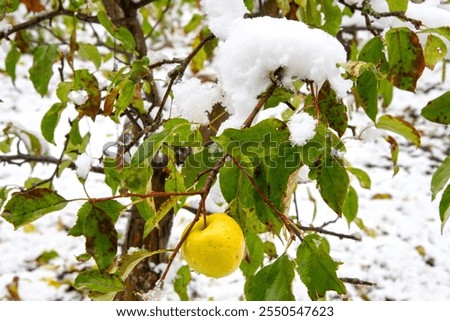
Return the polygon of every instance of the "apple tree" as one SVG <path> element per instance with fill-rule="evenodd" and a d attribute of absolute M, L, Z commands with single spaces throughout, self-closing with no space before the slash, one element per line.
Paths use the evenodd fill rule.
<path fill-rule="evenodd" d="M 220 190 L 225 206 L 223 210 L 237 222 L 245 235 L 246 253 L 240 267 L 245 279 L 244 295 L 247 300 L 296 300 L 291 287 L 296 277 L 302 282 L 313 300 L 323 299 L 329 291 L 345 295 L 347 283 L 368 283 L 363 280 L 339 277 L 339 263 L 331 257 L 327 237 L 356 237 L 332 232 L 322 226 L 304 225 L 292 207 L 300 169 L 305 169 L 326 204 L 335 213 L 328 220 L 344 220 L 354 225 L 358 215 L 358 196 L 350 177 L 356 178 L 362 188 L 370 188 L 370 173 L 351 166 L 345 159 L 346 138 L 357 138 L 367 124 L 350 123 L 349 118 L 354 111 L 364 113 L 371 126 L 392 133 L 386 136 L 386 148 L 390 150 L 393 174 L 398 173 L 399 136 L 417 147 L 421 145 L 421 133 L 407 120 L 388 111 L 397 90 L 414 92 L 425 68 L 446 67 L 450 27 L 436 18 L 433 24 L 417 13 L 423 1 L 357 0 L 202 0 L 0 0 L 0 43 L 4 51 L 1 77 L 14 83 L 19 72 L 26 72 L 37 96 L 53 98 L 54 103 L 45 107 L 40 128 L 28 129 L 11 122 L 3 125 L 0 137 L 0 162 L 6 166 L 52 164 L 55 170 L 48 177 L 32 178 L 19 186 L 0 186 L 1 217 L 18 229 L 44 216 L 62 210 L 71 202 L 81 203 L 68 235 L 85 238 L 85 252 L 78 256 L 79 262 L 90 262 L 90 268 L 79 272 L 73 285 L 98 300 L 139 300 L 155 287 L 168 286 L 166 278 L 194 224 L 207 216 L 214 188 Z M 87 188 L 84 195 L 62 195 L 54 183 L 75 170 L 82 186 L 93 175 L 100 175 L 111 192 L 101 197 L 90 197 Z M 440 198 L 439 215 L 443 228 L 450 214 L 450 160 L 448 156 L 432 176 L 431 189 L 433 199 Z M 120 125 L 121 131 L 114 139 L 104 137 L 103 157 L 94 160 L 85 157 L 95 133 L 81 130 L 82 123 L 94 123 L 100 120 Z M 421 117 L 444 126 L 450 123 L 450 90 L 423 106 Z M 173 219 L 179 211 L 192 211 L 191 221 L 173 249 L 168 248 Z M 178 271 L 173 284 L 181 299 L 188 299 L 186 287 L 190 279 L 190 269 L 184 265 Z M 128 223 L 124 236 L 117 233 L 116 222 L 126 216 Z M 284 251 L 265 239 L 266 234 L 284 241 Z M 446 14 L 434 1 L 427 12 Z M 62 140 L 55 136 L 56 128 L 68 128 Z M 156 267 L 165 262 L 163 272 Z"/>

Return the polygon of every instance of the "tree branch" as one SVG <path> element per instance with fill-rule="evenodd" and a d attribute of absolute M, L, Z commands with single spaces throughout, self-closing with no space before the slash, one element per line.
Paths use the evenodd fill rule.
<path fill-rule="evenodd" d="M 0 32 L 0 39 L 9 39 L 10 35 L 22 30 L 27 29 L 33 28 L 42 22 L 47 20 L 51 20 L 56 17 L 61 16 L 74 16 L 78 18 L 78 19 L 82 21 L 95 23 L 99 23 L 98 18 L 93 16 L 90 16 L 60 7 L 54 11 L 43 13 L 45 14 L 38 15 L 31 19 L 22 23 L 13 26 L 9 30 Z"/>
<path fill-rule="evenodd" d="M 356 285 L 363 285 L 372 286 L 376 286 L 377 284 L 373 282 L 362 280 L 355 278 L 347 278 L 343 277 L 345 278 L 339 278 L 342 282 L 351 284 Z"/>
<path fill-rule="evenodd" d="M 344 234 L 326 230 L 320 227 L 309 227 L 305 226 L 297 225 L 298 228 L 304 231 L 311 231 L 319 233 L 328 235 L 335 236 L 341 239 L 350 239 L 356 241 L 362 241 L 362 237 L 356 234 Z"/>
<path fill-rule="evenodd" d="M 0 155 L 0 162 L 2 162 L 14 165 L 20 166 L 26 163 L 34 162 L 38 163 L 47 164 L 53 164 L 57 165 L 65 160 L 59 159 L 51 156 L 35 155 L 19 154 L 17 155 Z M 96 166 L 91 167 L 91 172 L 104 174 L 104 170 L 102 167 Z M 77 166 L 76 166 L 75 162 L 71 162 L 68 166 L 71 170 L 76 170 Z"/>

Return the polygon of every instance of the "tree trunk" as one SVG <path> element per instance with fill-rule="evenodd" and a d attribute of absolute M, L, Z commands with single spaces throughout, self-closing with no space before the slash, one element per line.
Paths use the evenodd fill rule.
<path fill-rule="evenodd" d="M 132 206 L 131 212 L 124 241 L 122 248 L 122 253 L 127 253 L 130 248 L 142 248 L 152 251 L 167 248 L 169 238 L 173 219 L 172 213 L 168 213 L 159 223 L 159 228 L 155 228 L 145 239 L 143 237 L 145 222 L 135 206 Z M 154 271 L 154 267 L 159 264 L 167 262 L 167 256 L 164 254 L 156 255 L 144 260 L 134 268 L 125 282 L 126 283 L 127 291 L 117 294 L 116 300 L 142 300 L 142 293 L 146 293 L 153 289 L 160 277 L 160 273 Z M 145 57 L 148 52 L 143 32 L 137 17 L 137 9 L 133 7 L 133 2 L 126 0 L 103 0 L 105 8 L 112 21 L 117 25 L 124 26 L 133 34 L 136 44 L 136 50 L 139 58 Z M 152 191 L 165 191 L 165 184 L 166 174 L 163 170 L 163 164 L 158 164 L 154 169 L 152 180 Z M 159 96 L 154 83 L 151 71 L 146 80 L 151 84 L 152 88 L 151 94 L 145 98 L 155 105 L 159 105 Z M 157 210 L 167 198 L 155 198 L 155 206 Z M 141 118 L 145 126 L 149 126 L 151 121 L 146 118 Z M 124 133 L 129 132 L 125 127 Z"/>

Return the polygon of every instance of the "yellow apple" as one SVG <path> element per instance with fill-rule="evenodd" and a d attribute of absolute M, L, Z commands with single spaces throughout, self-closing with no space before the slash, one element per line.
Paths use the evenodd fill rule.
<path fill-rule="evenodd" d="M 214 213 L 206 217 L 206 227 L 203 216 L 195 223 L 193 227 L 182 246 L 181 251 L 185 260 L 194 271 L 210 277 L 219 278 L 229 275 L 235 271 L 239 266 L 243 258 L 245 249 L 245 244 L 243 232 L 237 222 L 232 218 L 224 213 Z M 185 234 L 189 224 L 183 233 Z"/>

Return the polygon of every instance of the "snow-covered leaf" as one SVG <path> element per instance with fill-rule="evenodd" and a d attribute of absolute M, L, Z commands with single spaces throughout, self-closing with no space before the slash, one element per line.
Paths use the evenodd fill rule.
<path fill-rule="evenodd" d="M 402 136 L 412 142 L 416 147 L 420 146 L 421 139 L 420 134 L 410 123 L 399 117 L 395 117 L 390 115 L 382 115 L 378 120 L 376 124 L 377 128 L 387 130 L 398 134 Z"/>
<path fill-rule="evenodd" d="M 431 184 L 432 199 L 434 200 L 439 192 L 444 188 L 450 178 L 450 156 L 447 156 L 445 160 L 443 162 L 437 169 L 434 173 L 432 177 Z"/>
<path fill-rule="evenodd" d="M 389 80 L 397 87 L 404 90 L 415 92 L 417 80 L 420 78 L 425 67 L 425 61 L 421 44 L 416 33 L 405 27 L 400 28 L 390 29 L 385 36 L 388 53 L 390 67 Z"/>
<path fill-rule="evenodd" d="M 294 269 L 295 265 L 293 261 L 290 260 L 286 254 L 281 256 L 273 263 L 264 267 L 250 280 L 247 282 L 251 282 L 247 285 L 246 299 L 250 301 L 290 301 L 295 300 L 292 290 L 292 284 L 295 274 Z"/>
<path fill-rule="evenodd" d="M 329 254 L 329 246 L 325 239 L 322 238 L 316 234 L 312 234 L 305 237 L 299 247 L 298 247 L 296 260 L 297 264 L 297 271 L 302 281 L 308 289 L 309 296 L 314 300 L 318 300 L 325 297 L 326 291 L 335 291 L 339 294 L 345 294 L 346 290 L 345 286 L 337 276 L 336 272 L 340 264 L 332 259 Z"/>
<path fill-rule="evenodd" d="M 429 102 L 421 111 L 421 115 L 428 120 L 434 122 L 447 125 L 450 124 L 450 91 L 445 93 Z"/>
<path fill-rule="evenodd" d="M 90 116 L 94 121 L 100 110 L 101 97 L 101 93 L 99 87 L 98 82 L 95 76 L 86 69 L 75 70 L 74 76 L 73 91 L 79 91 L 84 90 L 87 94 L 87 98 L 77 108 L 81 116 Z"/>
<path fill-rule="evenodd" d="M 65 199 L 54 191 L 47 188 L 38 188 L 28 191 L 15 193 L 5 206 L 3 213 L 1 215 L 4 219 L 13 224 L 16 229 L 32 222 L 49 213 L 61 210 L 66 206 L 67 202 Z"/>

